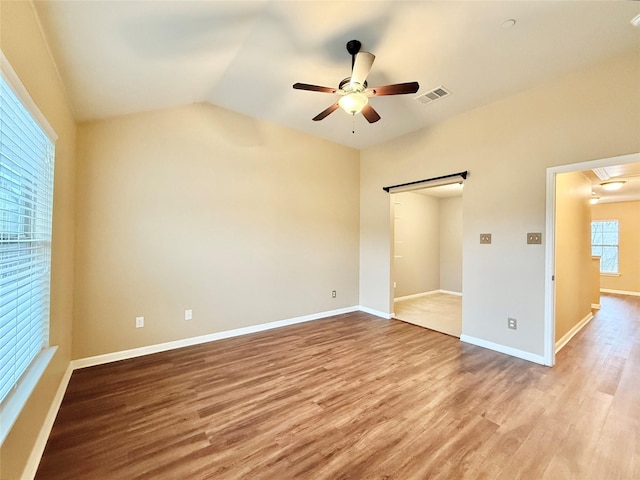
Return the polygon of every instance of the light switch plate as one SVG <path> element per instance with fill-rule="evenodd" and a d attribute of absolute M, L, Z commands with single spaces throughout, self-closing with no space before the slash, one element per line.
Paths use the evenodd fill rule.
<path fill-rule="evenodd" d="M 541 244 L 541 233 L 527 233 L 527 244 Z"/>
<path fill-rule="evenodd" d="M 491 244 L 491 233 L 481 233 L 480 236 L 480 244 Z"/>

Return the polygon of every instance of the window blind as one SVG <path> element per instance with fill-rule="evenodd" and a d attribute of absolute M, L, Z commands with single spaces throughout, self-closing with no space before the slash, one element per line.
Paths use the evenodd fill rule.
<path fill-rule="evenodd" d="M 618 273 L 618 251 L 619 247 L 618 230 L 618 220 L 606 220 L 602 221 L 592 221 L 591 230 L 592 255 L 601 257 L 600 268 L 600 273 Z"/>
<path fill-rule="evenodd" d="M 34 359 L 43 349 L 48 347 L 49 325 L 50 268 L 54 146 L 52 142 L 14 92 L 4 77 L 0 75 L 0 402 L 7 396 Z"/>

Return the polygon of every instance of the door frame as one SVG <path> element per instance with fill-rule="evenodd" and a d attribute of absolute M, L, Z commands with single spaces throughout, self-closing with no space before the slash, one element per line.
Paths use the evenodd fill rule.
<path fill-rule="evenodd" d="M 546 222 L 545 245 L 545 288 L 544 343 L 544 364 L 552 367 L 555 363 L 555 283 L 554 279 L 555 271 L 555 227 L 556 205 L 556 174 L 567 173 L 587 170 L 630 163 L 640 162 L 640 152 L 617 156 L 547 168 L 546 177 Z"/>

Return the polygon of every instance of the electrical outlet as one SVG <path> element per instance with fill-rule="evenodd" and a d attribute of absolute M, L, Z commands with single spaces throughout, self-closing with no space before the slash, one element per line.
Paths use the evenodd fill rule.
<path fill-rule="evenodd" d="M 510 329 L 517 330 L 517 319 L 513 318 L 508 318 L 508 328 Z"/>
<path fill-rule="evenodd" d="M 192 311 L 191 309 L 187 309 L 186 311 L 185 309 L 184 318 L 186 320 L 192 320 Z"/>
<path fill-rule="evenodd" d="M 136 321 L 135 324 L 136 328 L 140 328 L 144 327 L 144 317 L 136 317 Z"/>
<path fill-rule="evenodd" d="M 485 234 L 480 234 L 480 244 L 491 244 L 492 240 L 492 236 L 491 233 L 483 233 Z"/>
<path fill-rule="evenodd" d="M 393 287 L 396 288 L 397 286 L 395 280 L 393 283 Z"/>
<path fill-rule="evenodd" d="M 336 298 L 337 295 L 336 290 L 332 290 L 332 298 Z"/>
<path fill-rule="evenodd" d="M 527 233 L 527 244 L 541 244 L 541 233 Z"/>

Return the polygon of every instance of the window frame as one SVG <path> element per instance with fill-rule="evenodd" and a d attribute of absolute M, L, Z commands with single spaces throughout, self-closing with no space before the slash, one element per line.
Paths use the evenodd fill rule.
<path fill-rule="evenodd" d="M 3 444 L 14 424 L 53 357 L 58 347 L 49 345 L 49 329 L 47 324 L 47 338 L 43 343 L 43 347 L 19 378 L 14 388 L 0 403 L 0 445 Z M 33 119 L 54 146 L 59 138 L 35 103 L 11 66 L 4 53 L 0 50 L 0 74 L 4 80 Z M 55 177 L 55 167 L 52 179 L 52 190 Z M 49 296 L 51 293 L 51 281 L 49 277 Z M 47 317 L 47 323 L 50 324 L 50 311 Z M 51 216 L 53 221 L 53 202 Z"/>
<path fill-rule="evenodd" d="M 599 219 L 591 221 L 591 251 L 593 256 L 593 251 L 594 247 L 598 247 L 605 248 L 603 247 L 611 248 L 615 247 L 616 251 L 616 271 L 603 271 L 602 268 L 603 265 L 602 260 L 602 255 L 599 255 L 601 259 L 600 266 L 600 275 L 619 276 L 620 274 L 620 244 L 619 240 L 620 228 L 620 224 L 619 219 Z M 615 222 L 616 224 L 616 232 L 617 240 L 615 245 L 611 244 L 593 244 L 593 229 L 595 223 L 602 223 L 600 224 Z"/>

